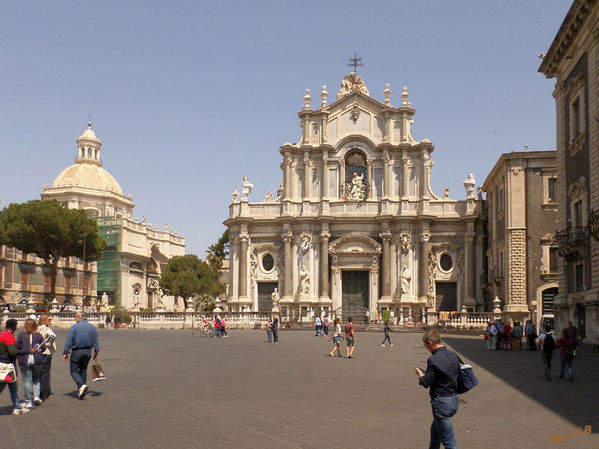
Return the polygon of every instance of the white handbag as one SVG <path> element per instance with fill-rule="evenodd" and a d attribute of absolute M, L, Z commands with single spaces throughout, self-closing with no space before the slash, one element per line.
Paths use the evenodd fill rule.
<path fill-rule="evenodd" d="M 12 363 L 4 363 L 0 362 L 0 382 L 8 383 L 12 383 L 17 380 L 17 376 L 15 368 Z"/>

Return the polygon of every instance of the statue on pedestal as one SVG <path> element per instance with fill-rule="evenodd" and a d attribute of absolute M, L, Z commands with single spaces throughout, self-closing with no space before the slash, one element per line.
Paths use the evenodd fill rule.
<path fill-rule="evenodd" d="M 109 304 L 109 298 L 105 291 L 101 297 L 100 307 L 100 311 L 103 312 L 108 312 L 109 310 L 108 306 Z"/>
<path fill-rule="evenodd" d="M 305 266 L 304 264 L 300 272 L 301 284 L 301 296 L 305 296 L 309 295 L 310 285 L 311 280 L 309 272 Z"/>
<path fill-rule="evenodd" d="M 271 293 L 272 304 L 273 302 L 272 312 L 278 312 L 279 310 L 278 306 L 279 298 L 278 290 L 275 286 L 275 288 L 272 294 Z"/>
<path fill-rule="evenodd" d="M 253 188 L 253 184 L 250 183 L 247 176 L 243 176 L 242 190 L 241 197 L 241 201 L 247 201 L 250 194 Z"/>
<path fill-rule="evenodd" d="M 406 265 L 403 265 L 401 275 L 401 293 L 404 294 L 408 294 L 409 292 L 411 277 L 411 273 L 409 269 L 408 269 Z"/>

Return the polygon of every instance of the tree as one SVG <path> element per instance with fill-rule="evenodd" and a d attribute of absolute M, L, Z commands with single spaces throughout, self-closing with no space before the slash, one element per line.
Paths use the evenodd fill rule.
<path fill-rule="evenodd" d="M 227 256 L 226 250 L 226 246 L 229 242 L 229 229 L 227 228 L 224 232 L 221 237 L 216 244 L 210 246 L 207 252 L 208 254 L 207 258 L 209 263 L 214 267 L 218 269 L 222 267 L 222 262 Z"/>
<path fill-rule="evenodd" d="M 183 256 L 176 256 L 170 259 L 167 265 L 163 270 L 159 281 L 159 285 L 165 293 L 174 296 L 179 296 L 186 300 L 194 296 L 198 295 L 207 300 L 212 299 L 221 294 L 226 290 L 226 286 L 218 281 L 219 270 L 208 263 L 201 261 L 196 255 L 190 254 Z"/>
<path fill-rule="evenodd" d="M 55 297 L 57 265 L 62 257 L 76 257 L 85 261 L 95 261 L 100 259 L 106 244 L 98 235 L 97 222 L 93 219 L 88 218 L 83 210 L 69 209 L 54 200 L 45 201 L 34 200 L 20 204 L 11 204 L 0 213 L 0 243 L 9 246 L 14 247 L 26 253 L 33 253 L 44 260 L 45 265 L 49 267 L 51 284 L 50 289 L 50 299 Z"/>

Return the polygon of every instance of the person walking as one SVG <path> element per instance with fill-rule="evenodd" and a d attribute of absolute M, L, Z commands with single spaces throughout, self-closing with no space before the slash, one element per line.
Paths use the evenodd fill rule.
<path fill-rule="evenodd" d="M 85 314 L 79 311 L 75 315 L 76 324 L 71 327 L 64 346 L 63 353 L 63 358 L 65 362 L 69 360 L 69 351 L 70 353 L 70 373 L 77 387 L 77 399 L 83 400 L 88 390 L 87 381 L 87 368 L 91 357 L 91 349 L 94 349 L 93 360 L 97 361 L 99 357 L 99 347 L 98 334 L 96 328 L 87 322 Z"/>
<path fill-rule="evenodd" d="M 347 358 L 353 358 L 353 353 L 355 349 L 355 336 L 354 331 L 353 318 L 349 316 L 348 322 L 345 326 L 345 336 L 346 342 Z"/>
<path fill-rule="evenodd" d="M 388 341 L 391 348 L 393 346 L 393 342 L 392 344 L 390 338 L 390 333 L 393 332 L 393 331 L 390 326 L 388 321 L 386 321 L 384 325 L 384 338 L 381 344 L 382 347 L 385 347 L 385 342 Z"/>
<path fill-rule="evenodd" d="M 573 325 L 572 321 L 568 321 L 568 336 L 574 340 L 574 345 L 575 343 L 574 349 L 573 356 L 577 356 L 576 349 L 578 346 L 577 328 Z"/>
<path fill-rule="evenodd" d="M 536 328 L 535 326 L 530 319 L 526 321 L 525 330 L 526 338 L 528 343 L 529 349 L 529 350 L 533 351 L 537 351 L 536 344 L 536 337 L 537 339 Z"/>
<path fill-rule="evenodd" d="M 443 345 L 439 333 L 433 330 L 426 331 L 423 337 L 424 346 L 432 354 L 428 359 L 425 373 L 419 368 L 412 366 L 419 379 L 419 384 L 425 388 L 429 388 L 430 401 L 433 415 L 433 421 L 430 428 L 430 440 L 429 449 L 439 449 L 442 443 L 446 449 L 458 449 L 453 430 L 452 418 L 458 411 L 457 381 L 460 362 L 458 356 Z"/>
<path fill-rule="evenodd" d="M 279 341 L 278 338 L 278 328 L 279 320 L 277 315 L 273 315 L 271 327 L 272 327 L 273 341 L 273 343 L 277 343 Z"/>
<path fill-rule="evenodd" d="M 543 327 L 544 331 L 538 336 L 537 342 L 541 350 L 542 362 L 544 367 L 544 371 L 545 377 L 547 381 L 551 381 L 551 364 L 553 352 L 555 348 L 555 341 L 553 337 L 550 333 L 550 327 L 547 323 Z"/>
<path fill-rule="evenodd" d="M 221 322 L 220 315 L 216 315 L 214 319 L 215 323 L 214 322 L 215 334 L 216 337 L 220 337 L 222 336 L 221 327 Z"/>
<path fill-rule="evenodd" d="M 337 352 L 339 357 L 343 357 L 340 350 L 341 339 L 342 340 L 340 319 L 335 317 L 334 324 L 334 328 L 332 338 L 334 344 L 333 349 L 330 353 L 330 355 L 333 359 L 334 357 L 335 350 Z"/>
<path fill-rule="evenodd" d="M 52 358 L 56 350 L 56 345 L 55 343 L 56 335 L 50 326 L 52 325 L 52 316 L 45 314 L 40 319 L 40 325 L 38 332 L 43 336 L 46 347 L 43 353 L 44 361 L 41 366 L 40 387 L 40 396 L 43 401 L 47 400 L 52 394 L 51 387 L 51 372 Z"/>
<path fill-rule="evenodd" d="M 45 359 L 43 352 L 45 348 L 43 336 L 37 330 L 38 326 L 37 321 L 31 318 L 27 318 L 24 324 L 24 332 L 18 335 L 16 342 L 17 352 L 26 354 L 18 355 L 18 362 L 23 380 L 24 398 L 24 406 L 29 409 L 34 405 L 39 406 L 43 402 L 40 397 L 40 381 L 42 365 Z M 36 350 L 31 352 L 34 348 Z"/>
<path fill-rule="evenodd" d="M 16 342 L 14 334 L 18 326 L 18 321 L 15 319 L 8 319 L 5 324 L 5 329 L 0 335 L 0 368 L 9 370 L 14 370 L 15 377 L 13 382 L 0 382 L 0 394 L 3 392 L 7 385 L 13 405 L 12 415 L 18 415 L 24 413 L 28 413 L 30 409 L 23 406 L 18 394 L 18 382 L 16 376 L 16 368 L 15 363 L 18 356 L 36 353 L 34 347 L 29 351 L 18 351 L 16 347 Z"/>
<path fill-rule="evenodd" d="M 221 332 L 224 338 L 228 338 L 228 334 L 226 330 L 226 320 L 224 316 L 220 318 L 221 320 Z"/>
<path fill-rule="evenodd" d="M 323 318 L 323 329 L 324 335 L 328 336 L 329 332 L 329 320 L 328 315 L 325 314 Z"/>
<path fill-rule="evenodd" d="M 320 317 L 321 316 L 316 316 L 315 323 L 315 330 L 316 332 L 315 336 L 320 336 L 322 333 L 322 321 Z"/>
<path fill-rule="evenodd" d="M 562 332 L 562 336 L 557 343 L 557 346 L 560 347 L 560 373 L 559 378 L 564 378 L 565 370 L 566 366 L 568 370 L 569 380 L 573 382 L 574 381 L 573 368 L 572 364 L 574 357 L 574 351 L 576 346 L 576 342 L 570 335 L 569 328 L 564 328 Z"/>

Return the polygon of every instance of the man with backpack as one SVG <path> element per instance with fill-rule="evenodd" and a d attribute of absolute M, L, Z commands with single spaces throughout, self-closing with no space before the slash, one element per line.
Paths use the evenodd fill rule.
<path fill-rule="evenodd" d="M 541 349 L 542 361 L 544 368 L 545 377 L 547 381 L 551 381 L 551 363 L 553 352 L 556 346 L 555 341 L 553 337 L 550 333 L 550 326 L 546 323 L 543 327 L 543 332 L 538 336 L 537 342 Z"/>

